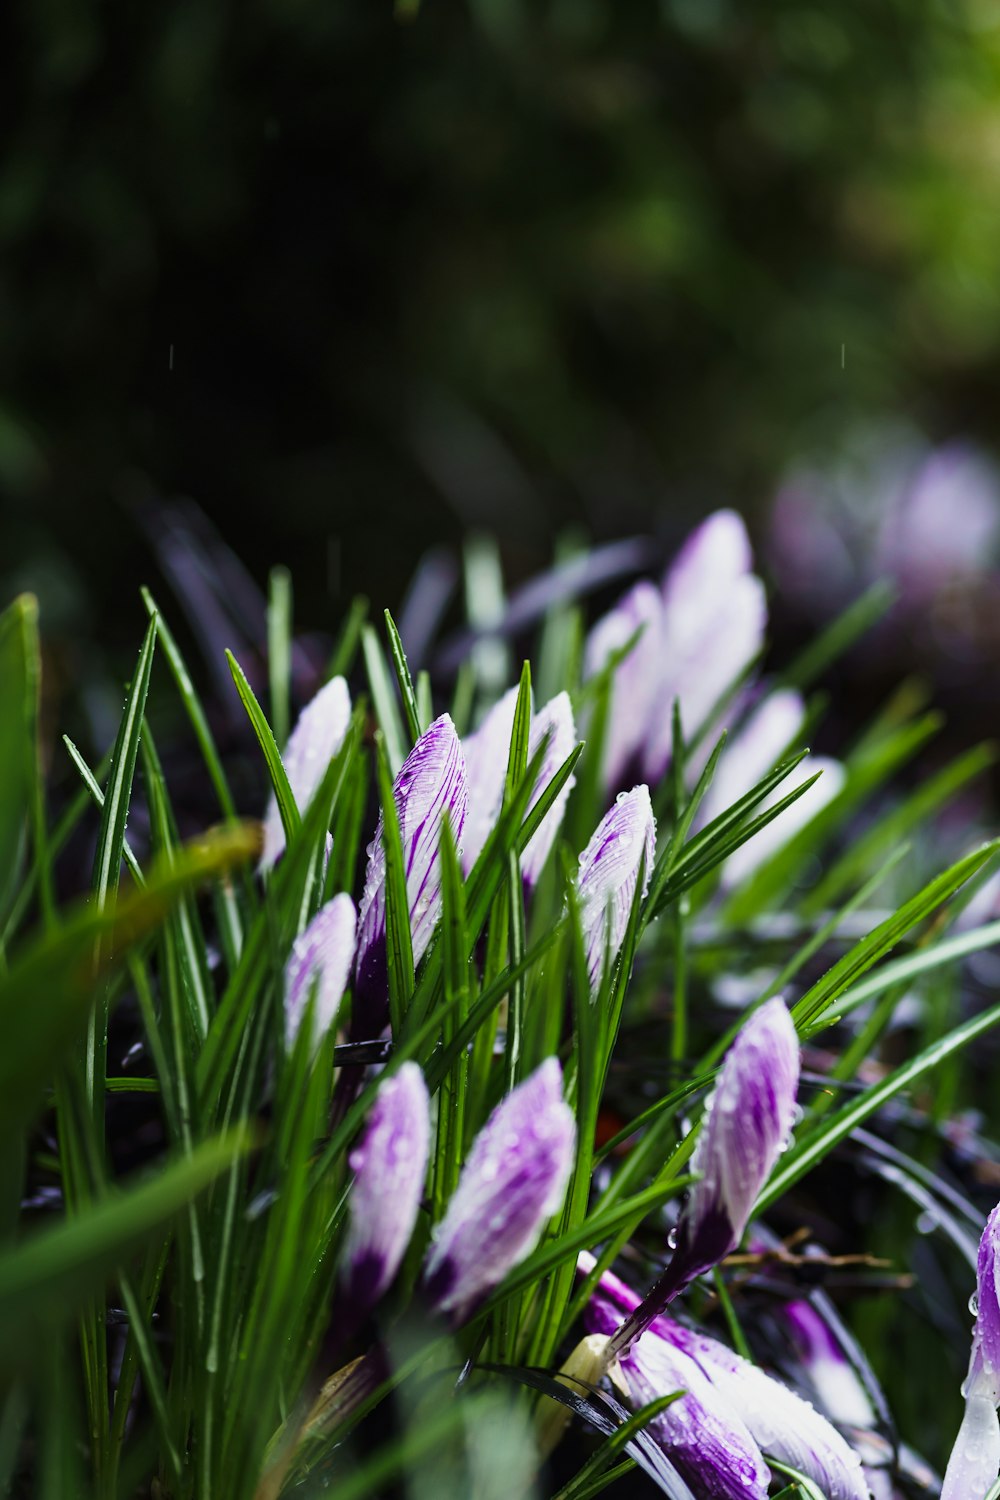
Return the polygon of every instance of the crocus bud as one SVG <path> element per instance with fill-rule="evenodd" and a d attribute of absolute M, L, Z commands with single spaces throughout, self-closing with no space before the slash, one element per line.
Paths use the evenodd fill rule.
<path fill-rule="evenodd" d="M 652 1330 L 639 1337 L 618 1363 L 632 1405 L 639 1408 L 660 1397 L 676 1392 L 684 1393 L 650 1421 L 646 1429 L 696 1495 L 707 1500 L 766 1500 L 770 1475 L 758 1445 L 738 1414 L 721 1398 L 696 1361 Z M 584 1320 L 593 1331 L 607 1335 L 615 1329 L 620 1315 L 619 1308 L 599 1294 L 589 1304 Z M 602 1293 L 607 1278 L 601 1278 Z"/>
<path fill-rule="evenodd" d="M 354 952 L 356 921 L 355 903 L 347 893 L 340 893 L 319 910 L 307 927 L 294 941 L 285 971 L 285 1034 L 287 1050 L 292 1051 L 314 981 L 316 985 L 316 996 L 313 1014 L 313 1035 L 316 1045 L 336 1019 L 338 1008 L 346 988 Z"/>
<path fill-rule="evenodd" d="M 441 879 L 439 845 L 444 815 L 447 810 L 455 841 L 461 841 L 467 806 L 466 766 L 462 748 L 450 716 L 442 715 L 420 737 L 395 778 L 393 794 L 399 822 L 405 870 L 414 963 L 418 963 L 426 951 L 440 915 Z M 383 1006 L 388 992 L 386 969 L 385 854 L 383 842 L 383 820 L 380 814 L 374 840 L 368 847 L 368 865 L 359 918 L 359 934 L 355 968 L 355 993 L 365 1011 Z"/>
<path fill-rule="evenodd" d="M 637 884 L 640 864 L 645 856 L 643 894 L 647 889 L 655 858 L 655 823 L 648 788 L 644 783 L 619 796 L 596 830 L 580 857 L 578 879 L 580 911 L 591 988 L 594 993 L 599 986 L 607 953 L 612 964 L 621 949 Z"/>
<path fill-rule="evenodd" d="M 421 1069 L 415 1062 L 406 1062 L 380 1085 L 362 1139 L 348 1157 L 354 1179 L 350 1196 L 350 1223 L 343 1250 L 341 1275 L 343 1303 L 352 1319 L 358 1320 L 376 1303 L 393 1281 L 411 1238 L 423 1190 L 430 1141 L 429 1098 Z"/>
<path fill-rule="evenodd" d="M 1000 1401 L 1000 1237 L 1000 1207 L 999 1203 L 988 1218 L 980 1243 L 977 1262 L 977 1289 L 974 1300 L 975 1320 L 968 1374 L 962 1388 L 966 1403 L 964 1417 L 949 1460 L 941 1493 L 941 1500 L 964 1500 L 987 1492 L 1000 1474 L 1000 1425 L 996 1409 Z"/>
<path fill-rule="evenodd" d="M 299 811 L 304 814 L 333 757 L 341 748 L 350 722 L 351 710 L 350 696 L 345 679 L 338 675 L 323 686 L 301 713 L 289 737 L 282 755 L 282 762 Z M 272 867 L 285 848 L 285 834 L 276 798 L 272 791 L 264 816 L 264 842 L 259 868 L 263 871 Z"/>
<path fill-rule="evenodd" d="M 569 695 L 564 690 L 548 702 L 533 719 L 529 745 L 529 760 L 547 736 L 547 744 L 535 789 L 529 804 L 529 812 L 573 749 L 576 739 L 575 724 Z M 521 867 L 523 878 L 529 888 L 537 883 L 562 823 L 568 798 L 576 780 L 571 776 L 565 783 L 545 817 L 522 854 Z"/>
<path fill-rule="evenodd" d="M 625 775 L 635 764 L 646 735 L 661 673 L 663 609 L 660 593 L 651 583 L 643 581 L 637 584 L 622 597 L 610 612 L 595 624 L 587 638 L 584 655 L 584 676 L 586 680 L 597 674 L 615 652 L 619 651 L 641 630 L 632 648 L 615 669 L 609 701 L 602 770 L 604 784 L 611 789 L 620 786 Z"/>
<path fill-rule="evenodd" d="M 645 757 L 648 780 L 659 781 L 670 761 L 672 748 L 672 702 L 679 700 L 684 732 L 689 739 L 703 726 L 712 709 L 761 650 L 766 622 L 766 603 L 761 581 L 750 572 L 752 556 L 745 528 L 737 513 L 723 509 L 708 518 L 689 538 L 665 578 L 663 593 L 663 626 L 660 675 L 657 683 Z"/>
<path fill-rule="evenodd" d="M 466 876 L 470 873 L 500 815 L 509 757 L 514 718 L 519 690 L 514 686 L 489 709 L 478 729 L 463 740 L 462 746 L 466 761 L 469 802 L 462 843 L 462 866 Z"/>
<path fill-rule="evenodd" d="M 706 1108 L 691 1164 L 692 1173 L 699 1174 L 678 1225 L 674 1253 L 662 1277 L 612 1340 L 616 1353 L 628 1345 L 690 1281 L 719 1262 L 739 1244 L 756 1201 L 793 1127 L 800 1060 L 797 1033 L 783 1000 L 777 996 L 752 1013 L 729 1049 Z"/>
<path fill-rule="evenodd" d="M 551 1057 L 500 1102 L 476 1137 L 444 1218 L 436 1230 L 424 1268 L 423 1283 L 427 1303 L 456 1325 L 466 1320 L 491 1290 L 534 1248 L 545 1225 L 562 1203 L 574 1156 L 575 1116 L 562 1099 L 560 1064 Z"/>

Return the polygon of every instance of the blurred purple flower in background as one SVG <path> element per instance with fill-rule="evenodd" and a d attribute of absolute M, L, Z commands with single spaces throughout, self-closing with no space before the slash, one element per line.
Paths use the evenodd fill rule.
<path fill-rule="evenodd" d="M 758 1197 L 789 1137 L 794 1123 L 801 1051 L 794 1024 L 782 998 L 776 996 L 751 1014 L 731 1044 L 708 1102 L 690 1167 L 698 1175 L 678 1224 L 675 1248 L 666 1269 L 642 1303 L 615 1334 L 611 1345 L 616 1353 L 638 1336 L 676 1295 L 698 1275 L 712 1268 L 739 1244 Z"/>
<path fill-rule="evenodd" d="M 282 755 L 282 762 L 300 813 L 304 814 L 331 760 L 342 746 L 350 721 L 352 704 L 345 678 L 338 676 L 327 682 L 303 710 L 290 734 Z M 272 790 L 264 815 L 264 839 L 259 868 L 263 871 L 272 867 L 285 849 L 285 834 L 275 795 Z"/>
<path fill-rule="evenodd" d="M 585 649 L 585 677 L 592 677 L 642 628 L 636 644 L 616 669 L 611 698 L 603 772 L 608 789 L 614 790 L 632 773 L 657 783 L 669 765 L 672 753 L 674 700 L 679 701 L 684 738 L 690 740 L 703 728 L 717 705 L 762 649 L 767 614 L 762 582 L 752 572 L 752 553 L 744 523 L 734 511 L 724 510 L 712 514 L 687 540 L 666 574 L 660 594 L 649 583 L 636 584 L 590 632 Z"/>
<path fill-rule="evenodd" d="M 1000 1399 L 1000 1207 L 999 1203 L 989 1216 L 981 1238 L 977 1262 L 977 1289 L 972 1305 L 975 1309 L 975 1321 L 968 1373 L 961 1390 L 965 1400 L 965 1414 L 949 1460 L 941 1493 L 941 1500 L 965 1500 L 985 1494 L 1000 1474 L 1000 1421 L 996 1412 Z"/>
<path fill-rule="evenodd" d="M 655 856 L 655 824 L 648 787 L 641 785 L 619 796 L 594 833 L 579 859 L 578 887 L 580 914 L 592 992 L 599 987 L 606 957 L 612 965 L 621 949 L 638 880 L 640 866 L 644 860 L 643 895 L 648 887 Z"/>
<path fill-rule="evenodd" d="M 446 714 L 437 719 L 418 740 L 395 778 L 393 794 L 399 820 L 405 869 L 414 962 L 419 963 L 428 946 L 441 912 L 439 844 L 444 815 L 447 810 L 455 840 L 461 846 L 468 799 L 464 753 L 450 716 Z M 385 884 L 385 853 L 383 843 L 383 820 L 380 814 L 374 839 L 368 846 L 368 866 L 359 915 L 359 934 L 355 968 L 355 991 L 363 1009 L 380 1008 L 387 998 Z"/>
<path fill-rule="evenodd" d="M 342 1256 L 341 1283 L 344 1302 L 353 1321 L 369 1311 L 393 1282 L 412 1235 L 423 1190 L 430 1140 L 429 1098 L 421 1069 L 416 1063 L 406 1062 L 380 1085 L 361 1140 L 348 1157 L 354 1176 L 350 1197 L 350 1221 Z"/>
<path fill-rule="evenodd" d="M 573 1161 L 576 1131 L 573 1112 L 563 1100 L 561 1067 L 551 1057 L 497 1105 L 474 1141 L 444 1218 L 437 1228 L 424 1266 L 423 1283 L 427 1304 L 457 1325 L 466 1320 L 494 1287 L 533 1250 L 547 1221 L 561 1206 Z"/>
<path fill-rule="evenodd" d="M 347 985 L 354 953 L 356 926 L 356 912 L 353 900 L 347 893 L 340 893 L 320 909 L 304 931 L 295 939 L 285 970 L 285 1046 L 291 1051 L 301 1024 L 314 979 L 316 983 L 316 996 L 313 1014 L 313 1037 L 316 1045 L 335 1022 L 339 1005 Z"/>

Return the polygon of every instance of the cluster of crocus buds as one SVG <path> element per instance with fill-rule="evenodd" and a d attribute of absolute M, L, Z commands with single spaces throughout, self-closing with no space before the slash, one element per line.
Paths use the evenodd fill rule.
<path fill-rule="evenodd" d="M 999 1203 L 989 1216 L 980 1241 L 977 1263 L 977 1288 L 972 1304 L 975 1310 L 975 1321 L 968 1373 L 962 1388 L 965 1405 L 964 1417 L 949 1460 L 941 1493 L 941 1500 L 968 1500 L 985 1495 L 1000 1474 L 1000 1421 L 996 1412 L 1000 1401 L 1000 1207 Z"/>
<path fill-rule="evenodd" d="M 706 1500 L 765 1500 L 770 1479 L 767 1457 L 796 1470 L 814 1482 L 829 1500 L 868 1500 L 868 1489 L 860 1459 L 836 1429 L 801 1396 L 712 1337 L 690 1330 L 661 1314 L 651 1319 L 644 1332 L 619 1355 L 617 1368 L 631 1402 L 638 1407 L 677 1390 L 684 1393 L 655 1418 L 648 1429 L 695 1493 Z M 586 1320 L 593 1332 L 609 1336 L 608 1355 L 614 1351 L 614 1332 L 623 1314 L 637 1311 L 641 1300 L 620 1279 L 605 1273 L 589 1305 Z M 587 1257 L 581 1269 L 591 1270 L 593 1262 Z"/>
<path fill-rule="evenodd" d="M 697 1179 L 677 1226 L 672 1256 L 661 1278 L 612 1337 L 612 1352 L 621 1353 L 694 1278 L 710 1269 L 739 1245 L 759 1194 L 790 1137 L 795 1118 L 800 1059 L 799 1043 L 794 1025 L 782 999 L 776 996 L 753 1012 L 738 1033 L 727 1054 L 706 1107 L 690 1166 Z"/>
<path fill-rule="evenodd" d="M 421 1277 L 421 1296 L 427 1309 L 456 1327 L 467 1320 L 504 1277 L 533 1250 L 546 1223 L 561 1205 L 574 1158 L 576 1122 L 563 1098 L 561 1068 L 550 1058 L 499 1102 L 474 1140 L 442 1222 L 434 1228 Z M 343 1252 L 341 1280 L 354 1320 L 368 1312 L 392 1283 L 412 1235 L 423 1190 L 430 1134 L 428 1094 L 418 1065 L 407 1063 L 380 1085 L 361 1143 L 352 1153 L 349 1162 L 355 1174 L 350 1203 L 351 1220 Z"/>
<path fill-rule="evenodd" d="M 752 572 L 752 552 L 743 522 L 735 512 L 723 509 L 709 517 L 690 537 L 667 572 L 659 590 L 646 583 L 637 585 L 591 630 L 585 649 L 585 672 L 592 677 L 638 633 L 636 643 L 620 665 L 614 677 L 603 771 L 607 785 L 613 789 L 634 772 L 656 783 L 671 761 L 673 727 L 672 704 L 679 702 L 684 733 L 690 739 L 706 724 L 716 707 L 760 652 L 766 623 L 766 605 L 762 582 Z"/>

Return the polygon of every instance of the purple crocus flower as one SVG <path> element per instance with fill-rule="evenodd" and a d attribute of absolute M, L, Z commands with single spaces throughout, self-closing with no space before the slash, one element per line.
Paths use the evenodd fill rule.
<path fill-rule="evenodd" d="M 358 1320 L 378 1301 L 394 1279 L 412 1235 L 423 1190 L 430 1140 L 429 1097 L 421 1069 L 415 1062 L 406 1062 L 379 1086 L 362 1139 L 348 1157 L 354 1175 L 350 1198 L 350 1222 L 343 1250 L 341 1277 L 343 1302 L 351 1317 Z"/>
<path fill-rule="evenodd" d="M 796 801 L 733 852 L 722 866 L 721 878 L 724 888 L 733 888 L 743 882 L 763 863 L 785 845 L 814 819 L 843 789 L 846 779 L 846 770 L 840 762 L 828 757 L 808 755 L 800 762 L 792 776 L 773 789 L 754 810 L 753 816 L 759 816 L 819 772 L 820 776 Z"/>
<path fill-rule="evenodd" d="M 625 933 L 638 879 L 640 863 L 645 855 L 643 895 L 648 887 L 655 856 L 655 823 L 648 787 L 644 783 L 620 795 L 602 820 L 580 857 L 578 879 L 580 914 L 592 993 L 599 987 L 606 957 L 613 963 L 619 952 Z"/>
<path fill-rule="evenodd" d="M 298 809 L 304 814 L 332 759 L 343 743 L 351 718 L 350 694 L 344 677 L 336 676 L 323 686 L 301 713 L 289 737 L 282 755 L 282 760 Z M 263 849 L 259 867 L 262 872 L 271 868 L 285 849 L 285 834 L 275 795 L 272 791 L 265 811 Z"/>
<path fill-rule="evenodd" d="M 399 821 L 404 859 L 414 962 L 418 963 L 428 947 L 440 914 L 440 878 L 439 843 L 445 811 L 449 816 L 453 835 L 460 844 L 466 817 L 467 793 L 465 758 L 451 718 L 443 714 L 418 740 L 395 778 L 393 794 Z M 386 930 L 383 820 L 380 814 L 374 840 L 368 847 L 368 867 L 359 916 L 359 935 L 355 966 L 355 993 L 364 1011 L 381 1010 L 387 995 L 385 939 Z"/>
<path fill-rule="evenodd" d="M 493 1288 L 534 1248 L 546 1223 L 562 1203 L 574 1156 L 575 1124 L 573 1113 L 563 1100 L 561 1067 L 552 1057 L 500 1102 L 476 1137 L 444 1218 L 436 1230 L 424 1268 L 423 1285 L 428 1305 L 456 1325 L 465 1321 Z"/>
<path fill-rule="evenodd" d="M 564 691 L 552 698 L 533 719 L 529 747 L 529 759 L 547 736 L 547 744 L 536 787 L 529 804 L 529 813 L 576 743 L 576 729 L 569 695 Z M 521 856 L 521 869 L 524 881 L 530 889 L 537 883 L 562 823 L 568 799 L 576 778 L 571 776 L 563 787 Z"/>
<path fill-rule="evenodd" d="M 614 653 L 622 649 L 638 630 L 642 632 L 629 653 L 618 663 L 612 684 L 604 748 L 603 780 L 608 788 L 620 786 L 628 770 L 635 764 L 646 735 L 656 696 L 662 661 L 663 605 L 659 591 L 649 582 L 643 580 L 626 593 L 609 613 L 596 623 L 588 635 L 584 655 L 584 676 L 586 680 L 597 674 Z"/>
<path fill-rule="evenodd" d="M 975 1321 L 968 1373 L 961 1390 L 965 1400 L 965 1414 L 949 1460 L 941 1493 L 941 1500 L 966 1500 L 970 1497 L 984 1495 L 995 1482 L 1000 1471 L 1000 1422 L 996 1413 L 1000 1399 L 1000 1207 L 999 1203 L 989 1216 L 981 1238 L 977 1263 L 977 1289 L 975 1297 Z"/>
<path fill-rule="evenodd" d="M 701 1500 L 766 1500 L 770 1475 L 758 1445 L 740 1417 L 726 1405 L 696 1361 L 652 1329 L 641 1336 L 617 1362 L 631 1402 L 637 1408 L 665 1395 L 680 1391 L 684 1393 L 648 1424 L 647 1431 Z M 599 1334 L 611 1334 L 619 1321 L 620 1311 L 612 1302 L 598 1295 L 589 1303 L 586 1318 L 587 1327 Z M 604 1277 L 601 1283 L 601 1291 L 616 1278 Z"/>
<path fill-rule="evenodd" d="M 316 1045 L 335 1022 L 339 1005 L 347 985 L 354 951 L 356 924 L 356 912 L 353 900 L 347 893 L 340 893 L 318 911 L 305 930 L 295 939 L 285 970 L 285 1036 L 287 1050 L 292 1051 L 314 981 L 317 987 L 313 1016 L 313 1035 Z"/>
<path fill-rule="evenodd" d="M 752 712 L 744 725 L 725 747 L 699 812 L 699 824 L 707 824 L 734 804 L 767 774 L 789 749 L 800 733 L 805 719 L 805 705 L 799 692 L 789 689 L 771 692 Z M 788 789 L 783 784 L 782 794 Z"/>
<path fill-rule="evenodd" d="M 463 742 L 468 778 L 468 811 L 463 838 L 462 865 L 466 876 L 470 873 L 501 813 L 518 692 L 513 687 L 490 709 L 478 730 Z M 569 695 L 563 691 L 533 715 L 529 739 L 529 760 L 548 734 L 548 745 L 529 807 L 529 811 L 575 744 L 575 727 Z M 529 886 L 536 883 L 560 827 L 575 778 L 570 778 L 522 855 L 522 873 Z"/>
<path fill-rule="evenodd" d="M 688 539 L 665 578 L 663 592 L 663 622 L 660 650 L 661 667 L 653 701 L 655 709 L 649 723 L 644 764 L 648 781 L 659 781 L 669 764 L 672 751 L 672 702 L 679 700 L 684 733 L 689 739 L 704 725 L 712 709 L 761 650 L 767 616 L 763 585 L 751 571 L 752 555 L 745 527 L 737 513 L 724 509 L 709 517 Z"/>
<path fill-rule="evenodd" d="M 466 876 L 470 873 L 496 823 L 502 804 L 515 713 L 519 689 L 515 687 L 508 690 L 488 711 L 478 729 L 461 742 L 467 766 L 468 810 L 462 841 L 462 865 Z"/>
<path fill-rule="evenodd" d="M 681 1354 L 709 1386 L 723 1421 L 730 1424 L 734 1433 L 747 1433 L 759 1451 L 797 1469 L 815 1482 L 829 1500 L 868 1500 L 868 1490 L 860 1459 L 831 1424 L 793 1391 L 713 1338 L 683 1327 L 664 1315 L 654 1316 L 647 1330 L 618 1360 L 626 1373 L 638 1351 L 649 1368 L 651 1347 L 667 1373 L 672 1359 Z M 622 1313 L 632 1313 L 641 1305 L 635 1293 L 616 1277 L 606 1273 L 602 1278 L 586 1320 L 601 1330 L 614 1325 Z M 654 1383 L 640 1393 L 643 1402 L 678 1388 L 675 1375 L 672 1383 Z M 590 1257 L 581 1258 L 583 1271 L 593 1268 Z M 668 1418 L 673 1406 L 662 1415 Z"/>
<path fill-rule="evenodd" d="M 800 1061 L 798 1037 L 783 999 L 775 997 L 753 1012 L 736 1037 L 725 1058 L 706 1108 L 691 1164 L 692 1172 L 700 1174 L 678 1224 L 675 1251 L 662 1277 L 613 1338 L 614 1353 L 624 1349 L 688 1283 L 718 1263 L 739 1244 L 759 1194 L 787 1140 L 794 1122 Z"/>

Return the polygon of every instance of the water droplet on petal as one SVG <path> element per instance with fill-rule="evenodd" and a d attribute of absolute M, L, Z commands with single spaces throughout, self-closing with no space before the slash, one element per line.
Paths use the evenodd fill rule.
<path fill-rule="evenodd" d="M 973 1292 L 969 1299 L 968 1307 L 970 1312 L 974 1317 L 978 1316 L 979 1306 L 978 1292 Z"/>
<path fill-rule="evenodd" d="M 670 1229 L 667 1239 L 668 1248 L 673 1251 L 676 1250 L 679 1240 L 679 1227 L 676 1225 Z"/>

